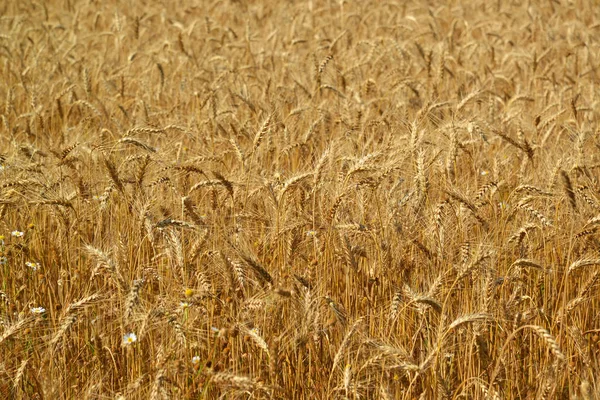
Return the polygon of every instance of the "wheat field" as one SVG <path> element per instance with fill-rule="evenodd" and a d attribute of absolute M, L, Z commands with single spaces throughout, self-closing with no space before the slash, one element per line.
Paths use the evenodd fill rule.
<path fill-rule="evenodd" d="M 6 0 L 0 6 L 0 396 L 9 399 L 600 399 L 600 246 L 600 85 L 600 7 L 596 1 L 573 0 L 523 1 L 407 1 L 343 0 L 271 1 Z"/>

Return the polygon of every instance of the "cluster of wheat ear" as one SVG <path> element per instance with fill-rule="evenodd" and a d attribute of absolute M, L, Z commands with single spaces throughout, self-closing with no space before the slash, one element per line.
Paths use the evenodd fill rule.
<path fill-rule="evenodd" d="M 600 399 L 600 102 L 600 8 L 595 0 L 504 1 L 380 1 L 376 0 L 274 1 L 4 0 L 0 8 L 0 397 L 11 399 L 460 399 Z"/>

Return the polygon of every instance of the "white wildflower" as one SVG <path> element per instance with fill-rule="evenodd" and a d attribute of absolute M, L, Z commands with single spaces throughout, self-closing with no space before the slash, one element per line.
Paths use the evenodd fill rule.
<path fill-rule="evenodd" d="M 33 262 L 27 261 L 25 264 L 34 271 L 36 271 L 41 268 L 40 264 L 36 262 L 35 263 Z"/>
<path fill-rule="evenodd" d="M 137 337 L 135 333 L 131 332 L 132 333 L 128 333 L 123 336 L 123 345 L 130 345 L 134 344 L 137 340 Z"/>

